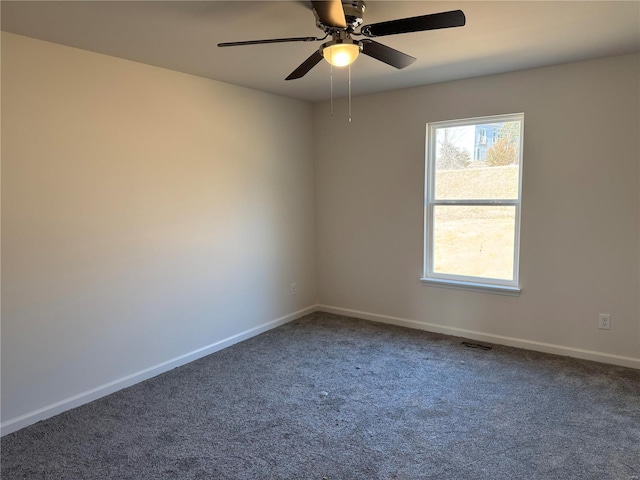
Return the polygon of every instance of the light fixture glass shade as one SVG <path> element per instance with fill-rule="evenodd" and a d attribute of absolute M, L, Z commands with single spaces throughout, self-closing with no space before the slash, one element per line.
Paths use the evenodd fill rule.
<path fill-rule="evenodd" d="M 360 50 L 359 45 L 352 43 L 338 43 L 325 47 L 322 51 L 323 56 L 332 66 L 340 67 L 349 65 L 355 61 L 359 54 Z"/>

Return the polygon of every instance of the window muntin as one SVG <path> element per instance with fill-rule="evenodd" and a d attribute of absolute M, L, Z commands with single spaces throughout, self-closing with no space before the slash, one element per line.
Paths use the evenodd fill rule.
<path fill-rule="evenodd" d="M 450 282 L 457 285 L 508 287 L 511 291 L 518 286 L 520 211 L 521 200 L 523 113 L 432 123 L 427 125 L 425 201 L 425 255 L 423 280 L 427 283 L 431 280 L 439 284 Z M 488 131 L 492 132 L 489 143 L 484 140 Z"/>

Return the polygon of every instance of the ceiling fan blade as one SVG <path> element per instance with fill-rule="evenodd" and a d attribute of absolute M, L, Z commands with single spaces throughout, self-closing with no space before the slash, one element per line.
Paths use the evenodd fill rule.
<path fill-rule="evenodd" d="M 361 34 L 368 37 L 374 37 L 439 29 L 464 26 L 466 21 L 464 13 L 459 9 L 454 11 L 445 12 L 382 22 L 361 27 Z"/>
<path fill-rule="evenodd" d="M 309 42 L 323 40 L 315 37 L 293 37 L 291 38 L 278 38 L 274 39 L 254 40 L 246 41 L 228 42 L 218 43 L 217 47 L 222 47 L 241 46 L 246 45 L 269 44 L 274 43 L 297 42 Z"/>
<path fill-rule="evenodd" d="M 291 80 L 300 78 L 307 74 L 307 73 L 324 58 L 318 49 L 284 80 Z"/>
<path fill-rule="evenodd" d="M 322 24 L 326 26 L 333 27 L 346 28 L 346 21 L 341 0 L 332 0 L 328 1 L 313 1 L 311 2 Z"/>
<path fill-rule="evenodd" d="M 417 59 L 392 48 L 369 39 L 366 39 L 361 41 L 363 48 L 362 53 L 385 63 L 398 69 L 404 68 L 410 65 L 416 61 Z"/>

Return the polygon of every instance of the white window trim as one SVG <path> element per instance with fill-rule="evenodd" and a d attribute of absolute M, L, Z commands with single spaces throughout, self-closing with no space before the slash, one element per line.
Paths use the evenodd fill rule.
<path fill-rule="evenodd" d="M 424 234 L 423 275 L 420 281 L 426 285 L 507 295 L 519 295 L 521 291 L 519 283 L 520 231 L 523 166 L 524 113 L 511 114 L 472 118 L 457 120 L 427 123 L 426 128 L 424 214 Z M 435 175 L 431 175 L 435 167 L 435 150 L 436 146 L 435 135 L 436 128 L 447 128 L 471 125 L 481 123 L 499 123 L 509 121 L 520 121 L 519 173 L 518 198 L 503 200 L 490 199 L 478 200 L 438 200 L 434 199 L 435 187 Z M 515 206 L 513 280 L 508 280 L 470 276 L 447 274 L 433 272 L 432 258 L 433 234 L 432 230 L 433 208 L 440 205 L 481 206 Z"/>

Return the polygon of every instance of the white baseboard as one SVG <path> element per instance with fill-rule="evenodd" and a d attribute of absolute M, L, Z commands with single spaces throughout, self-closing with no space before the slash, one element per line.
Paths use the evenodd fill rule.
<path fill-rule="evenodd" d="M 318 307 L 314 305 L 250 329 L 214 343 L 196 350 L 174 358 L 135 373 L 72 396 L 60 401 L 4 422 L 0 426 L 0 437 L 40 421 L 85 404 L 178 367 L 186 364 L 277 327 L 311 313 L 318 311 Z"/>
<path fill-rule="evenodd" d="M 571 357 L 632 368 L 640 369 L 640 358 L 624 356 L 552 344 L 486 333 L 406 319 L 343 308 L 319 304 L 316 308 L 320 311 L 359 318 L 376 322 L 389 324 L 439 333 L 502 345 L 521 348 L 535 351 Z"/>

